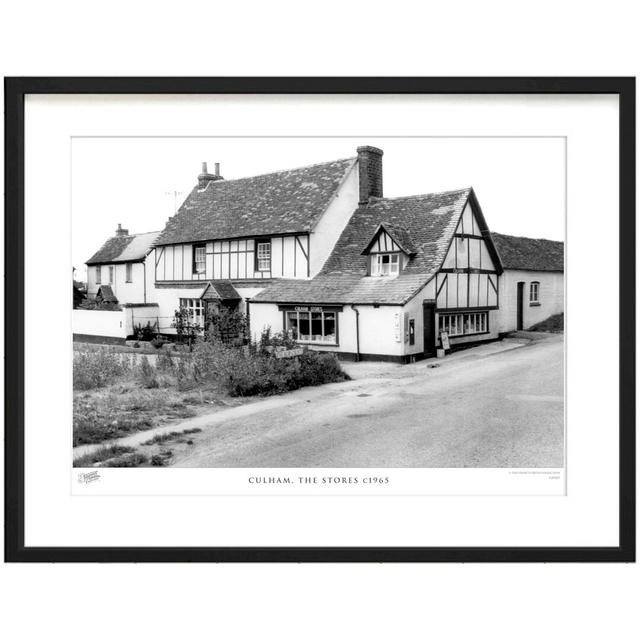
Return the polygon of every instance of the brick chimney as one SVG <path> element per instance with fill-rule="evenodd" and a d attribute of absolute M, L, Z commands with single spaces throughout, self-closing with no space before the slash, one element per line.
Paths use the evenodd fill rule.
<path fill-rule="evenodd" d="M 116 230 L 116 236 L 127 236 L 130 234 L 129 233 L 128 229 L 124 229 L 122 228 L 120 222 Z"/>
<path fill-rule="evenodd" d="M 368 203 L 370 197 L 383 197 L 382 157 L 384 152 L 381 149 L 370 146 L 361 146 L 357 148 L 359 171 L 359 204 L 364 204 Z"/>
<path fill-rule="evenodd" d="M 198 189 L 205 189 L 209 182 L 220 180 L 224 179 L 220 174 L 220 167 L 219 163 L 215 163 L 215 173 L 213 174 L 208 173 L 207 166 L 207 162 L 202 162 L 202 170 L 198 178 Z"/>

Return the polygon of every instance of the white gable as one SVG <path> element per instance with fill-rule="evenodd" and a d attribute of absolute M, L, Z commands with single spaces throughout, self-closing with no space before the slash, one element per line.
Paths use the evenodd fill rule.
<path fill-rule="evenodd" d="M 467 203 L 455 232 L 451 245 L 443 264 L 443 269 L 478 269 L 495 271 L 496 267 L 485 242 L 481 237 L 481 231 L 476 218 L 472 210 L 471 204 Z"/>
<path fill-rule="evenodd" d="M 374 253 L 397 252 L 401 251 L 400 247 L 397 244 L 384 229 L 380 229 L 377 233 L 374 241 L 369 248 L 368 253 Z"/>

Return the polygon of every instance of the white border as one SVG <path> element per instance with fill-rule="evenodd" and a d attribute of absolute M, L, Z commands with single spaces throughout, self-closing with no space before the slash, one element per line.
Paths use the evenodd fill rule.
<path fill-rule="evenodd" d="M 568 139 L 568 280 L 572 281 L 567 310 L 569 488 L 567 498 L 460 497 L 228 498 L 217 497 L 91 498 L 71 497 L 68 483 L 70 404 L 70 347 L 68 340 L 48 340 L 46 358 L 40 341 L 28 340 L 25 349 L 26 384 L 25 441 L 25 542 L 29 545 L 241 545 L 431 545 L 546 546 L 616 545 L 618 541 L 617 321 L 618 297 L 615 272 L 606 267 L 618 264 L 618 183 L 617 98 L 612 96 L 294 96 L 178 96 L 170 97 L 86 96 L 29 96 L 26 101 L 25 162 L 26 166 L 25 223 L 26 246 L 25 282 L 28 291 L 38 291 L 38 296 L 26 296 L 26 336 L 42 333 L 42 314 L 46 310 L 48 335 L 69 336 L 70 292 L 50 284 L 68 282 L 69 228 L 69 137 L 73 135 L 403 135 L 563 135 Z M 607 292 L 607 316 L 597 321 L 592 307 L 593 291 Z M 591 350 L 594 338 L 606 332 L 609 349 Z M 47 256 L 48 287 L 42 287 L 42 256 Z M 596 269 L 593 248 L 599 249 Z"/>

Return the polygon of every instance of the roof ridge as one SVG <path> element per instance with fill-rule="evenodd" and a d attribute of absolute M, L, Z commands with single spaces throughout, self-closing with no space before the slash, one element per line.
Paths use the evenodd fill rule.
<path fill-rule="evenodd" d="M 207 184 L 222 184 L 255 178 L 268 176 L 296 171 L 303 169 L 305 169 L 342 162 L 351 161 L 356 162 L 357 156 L 337 159 L 305 165 L 263 173 L 235 178 L 212 181 Z"/>
<path fill-rule="evenodd" d="M 451 190 L 410 195 L 410 196 L 382 197 L 374 197 L 376 196 L 370 198 L 370 203 L 374 203 L 384 201 L 413 199 L 424 198 L 431 196 L 442 195 L 447 195 L 457 193 L 462 193 L 466 191 L 471 191 L 473 187 L 466 187 L 464 188 Z"/>
<path fill-rule="evenodd" d="M 527 236 L 507 234 L 495 231 L 491 231 L 492 234 L 497 235 L 504 237 L 508 237 L 512 238 L 528 240 L 540 240 L 548 242 L 553 242 L 561 244 L 564 244 L 564 240 L 555 240 L 547 238 L 534 238 Z"/>
<path fill-rule="evenodd" d="M 141 232 L 127 234 L 127 236 L 111 236 L 114 237 L 134 237 L 142 235 L 146 235 L 155 233 L 159 233 L 163 230 L 157 230 L 153 231 Z"/>

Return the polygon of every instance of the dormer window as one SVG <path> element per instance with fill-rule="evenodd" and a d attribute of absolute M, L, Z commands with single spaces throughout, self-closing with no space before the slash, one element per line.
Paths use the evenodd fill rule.
<path fill-rule="evenodd" d="M 385 223 L 379 225 L 367 245 L 361 253 L 368 256 L 369 264 L 368 271 L 371 276 L 378 276 L 395 277 L 399 275 L 401 270 L 412 258 L 416 252 L 408 232 L 400 226 Z"/>
<path fill-rule="evenodd" d="M 398 276 L 400 269 L 400 253 L 379 253 L 371 255 L 371 276 Z"/>

